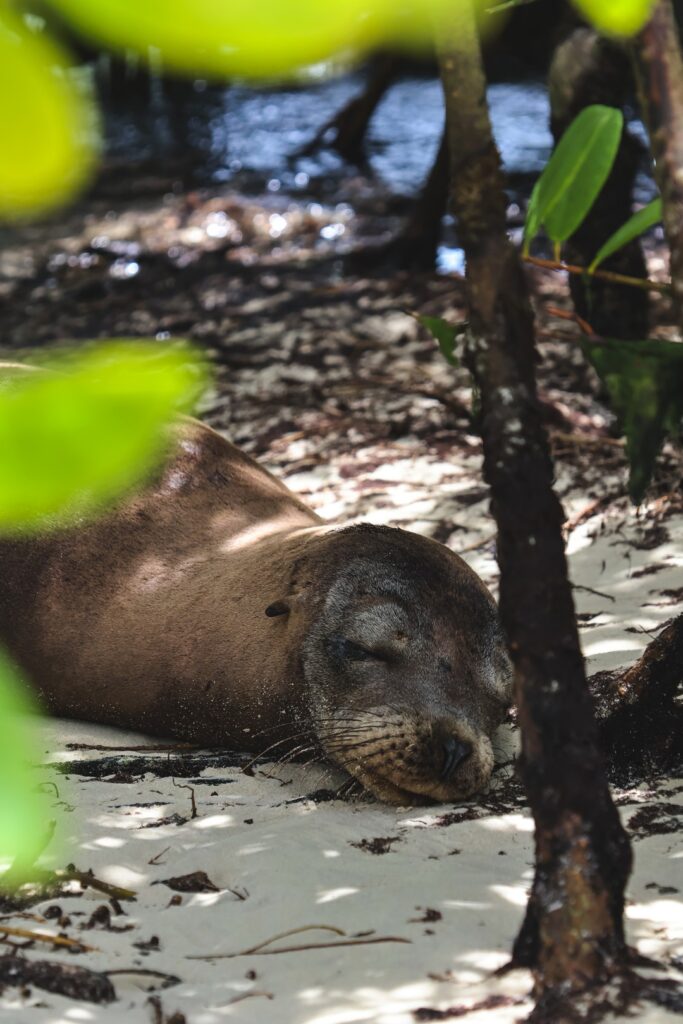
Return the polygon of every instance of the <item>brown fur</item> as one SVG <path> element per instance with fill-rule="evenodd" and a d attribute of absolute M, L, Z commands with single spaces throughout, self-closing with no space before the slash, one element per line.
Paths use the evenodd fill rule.
<path fill-rule="evenodd" d="M 490 734 L 500 720 L 510 693 L 510 671 L 492 600 L 474 573 L 446 547 L 405 531 L 369 526 L 329 527 L 272 476 L 204 424 L 187 419 L 177 425 L 164 470 L 144 490 L 98 520 L 69 526 L 53 534 L 0 540 L 0 637 L 32 680 L 46 708 L 51 712 L 211 744 L 230 745 L 257 752 L 268 748 L 322 752 L 386 800 L 407 802 L 416 795 L 445 799 L 472 793 L 487 783 L 492 763 Z M 473 752 L 452 776 L 444 778 L 444 753 L 449 736 L 472 746 Z"/>

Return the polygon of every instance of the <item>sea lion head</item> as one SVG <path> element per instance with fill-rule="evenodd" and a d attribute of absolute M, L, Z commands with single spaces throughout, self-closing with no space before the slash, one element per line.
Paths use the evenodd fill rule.
<path fill-rule="evenodd" d="M 439 543 L 402 530 L 363 525 L 338 531 L 326 553 L 317 609 L 303 644 L 303 669 L 314 730 L 325 755 L 384 801 L 403 804 L 427 800 L 448 801 L 470 796 L 487 785 L 493 765 L 491 734 L 502 721 L 511 702 L 512 673 L 494 601 L 481 580 L 459 557 Z"/>

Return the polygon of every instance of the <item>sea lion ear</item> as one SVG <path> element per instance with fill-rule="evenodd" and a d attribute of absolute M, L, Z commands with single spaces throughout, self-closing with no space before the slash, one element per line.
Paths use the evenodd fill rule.
<path fill-rule="evenodd" d="M 286 601 L 280 600 L 269 605 L 265 610 L 265 615 L 269 617 L 274 617 L 290 613 L 290 606 Z"/>

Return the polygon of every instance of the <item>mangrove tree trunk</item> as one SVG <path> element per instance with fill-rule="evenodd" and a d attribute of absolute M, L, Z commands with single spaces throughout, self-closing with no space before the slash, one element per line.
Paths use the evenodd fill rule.
<path fill-rule="evenodd" d="M 539 1013 L 550 1014 L 555 1024 L 575 1019 L 574 999 L 612 977 L 626 962 L 623 922 L 624 891 L 631 864 L 630 847 L 610 795 L 603 768 L 586 680 L 561 534 L 563 510 L 552 488 L 552 465 L 536 398 L 534 325 L 525 278 L 518 255 L 506 236 L 504 181 L 488 115 L 486 89 L 472 0 L 458 0 L 439 26 L 438 44 L 450 143 L 452 208 L 467 261 L 466 283 L 469 311 L 468 362 L 481 394 L 484 467 L 498 529 L 498 558 L 501 572 L 500 609 L 514 663 L 516 694 L 522 733 L 522 773 L 535 824 L 536 863 L 534 883 L 524 924 L 515 946 L 515 959 L 534 968 Z"/>

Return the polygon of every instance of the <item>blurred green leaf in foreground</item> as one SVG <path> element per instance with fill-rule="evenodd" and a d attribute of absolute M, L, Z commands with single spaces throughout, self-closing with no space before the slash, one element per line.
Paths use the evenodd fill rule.
<path fill-rule="evenodd" d="M 130 341 L 99 346 L 66 366 L 66 372 L 24 372 L 3 389 L 0 400 L 0 532 L 6 533 L 59 525 L 77 515 L 92 514 L 138 482 L 162 453 L 165 441 L 164 427 L 176 412 L 188 409 L 199 385 L 197 371 L 185 350 L 167 349 L 156 352 L 152 347 Z"/>
<path fill-rule="evenodd" d="M 23 689 L 16 670 L 0 648 L 0 864 L 6 866 L 22 859 L 39 846 L 41 836 L 46 830 L 47 823 L 43 816 L 43 804 L 36 790 L 36 782 L 30 767 L 30 760 L 37 760 L 31 737 L 30 723 L 28 717 L 33 708 Z"/>
<path fill-rule="evenodd" d="M 0 221 L 45 211 L 70 198 L 91 174 L 98 147 L 98 115 L 88 77 L 69 67 L 69 59 L 49 34 L 51 12 L 79 38 L 89 39 L 101 49 L 135 54 L 158 70 L 223 79 L 243 77 L 264 81 L 294 76 L 302 69 L 338 58 L 352 60 L 381 47 L 422 52 L 433 47 L 434 25 L 456 3 L 474 3 L 481 12 L 480 28 L 495 30 L 495 19 L 488 17 L 489 0 L 225 0 L 77 0 L 44 0 L 41 10 L 47 20 L 43 32 L 34 32 L 0 0 L 0 135 L 3 141 L 3 157 L 0 167 Z"/>
<path fill-rule="evenodd" d="M 118 342 L 99 346 L 62 364 L 46 371 L 0 368 L 0 535 L 64 526 L 78 517 L 100 511 L 143 479 L 163 456 L 170 422 L 177 412 L 189 410 L 205 379 L 185 348 L 160 349 L 140 342 Z M 27 716 L 32 704 L 24 695 L 16 672 L 0 650 L 0 862 L 15 862 L 14 879 L 21 876 L 21 862 L 30 861 L 45 831 L 30 765 L 34 759 Z"/>
<path fill-rule="evenodd" d="M 641 29 L 649 17 L 652 8 L 655 0 L 573 0 L 574 4 L 579 10 L 597 29 L 605 34 L 624 37 L 632 35 Z"/>
<path fill-rule="evenodd" d="M 55 43 L 46 36 L 33 34 L 0 2 L 0 136 L 2 140 L 2 158 L 0 162 L 0 220 L 13 220 L 48 209 L 68 199 L 90 176 L 97 150 L 97 119 L 92 99 L 84 83 L 77 84 L 67 71 L 68 59 Z"/>
<path fill-rule="evenodd" d="M 365 52 L 380 45 L 414 49 L 430 44 L 436 16 L 462 0 L 226 0 L 102 0 L 49 0 L 51 6 L 79 31 L 115 49 L 131 49 L 148 59 L 150 47 L 157 53 L 163 65 L 176 71 L 217 76 L 243 76 L 266 79 L 285 75 L 303 66 L 322 62 L 345 51 Z M 466 0 L 481 5 L 484 0 Z"/>

